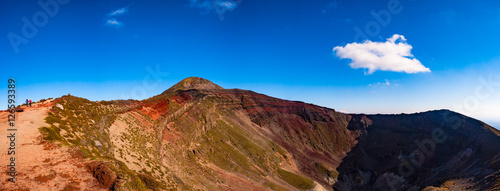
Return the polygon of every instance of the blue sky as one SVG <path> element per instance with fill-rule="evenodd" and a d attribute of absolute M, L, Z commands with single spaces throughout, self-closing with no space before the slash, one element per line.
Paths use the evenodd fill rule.
<path fill-rule="evenodd" d="M 208 79 L 226 88 L 248 89 L 279 98 L 302 101 L 353 113 L 409 113 L 443 108 L 453 110 L 481 120 L 500 128 L 500 36 L 500 1 L 465 1 L 385 0 L 381 1 L 265 0 L 226 0 L 124 1 L 40 0 L 50 6 L 41 6 L 35 1 L 0 1 L 0 60 L 4 69 L 2 80 L 13 76 L 17 81 L 18 99 L 30 98 L 34 100 L 71 94 L 92 100 L 143 99 L 160 93 L 185 77 L 196 76 Z M 0 107 L 6 108 L 6 95 L 0 98 Z"/>

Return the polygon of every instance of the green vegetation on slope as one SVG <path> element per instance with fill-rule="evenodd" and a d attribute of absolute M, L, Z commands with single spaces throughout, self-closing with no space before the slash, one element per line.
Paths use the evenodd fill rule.
<path fill-rule="evenodd" d="M 49 126 L 38 128 L 44 137 L 44 139 L 53 142 L 58 142 L 63 145 L 71 147 L 78 147 L 82 152 L 84 157 L 88 157 L 112 154 L 112 146 L 109 135 L 109 128 L 115 119 L 114 112 L 110 109 L 99 104 L 85 99 L 72 96 L 63 96 L 52 108 L 45 120 Z M 103 147 L 99 148 L 95 141 L 98 141 Z"/>
<path fill-rule="evenodd" d="M 157 190 L 157 188 L 164 188 L 160 186 L 149 188 L 153 185 L 157 186 L 157 182 L 147 184 L 143 183 L 142 178 L 139 176 L 133 171 L 128 168 L 126 164 L 112 157 L 106 156 L 100 156 L 98 157 L 93 157 L 92 160 L 97 161 L 101 161 L 105 163 L 107 167 L 108 167 L 120 177 L 123 181 L 117 183 L 120 183 L 124 185 L 119 185 L 115 186 L 115 188 L 119 188 L 119 190 L 127 190 L 146 191 L 149 189 Z M 149 185 L 148 187 L 145 185 Z"/>
<path fill-rule="evenodd" d="M 282 169 L 278 169 L 277 171 L 279 175 L 283 180 L 297 188 L 300 189 L 304 190 L 311 189 L 314 187 L 314 182 L 310 179 Z"/>
<path fill-rule="evenodd" d="M 322 163 L 315 163 L 315 166 L 317 170 L 320 174 L 325 175 L 328 177 L 334 178 L 335 179 L 337 178 L 339 174 L 335 169 L 331 169 L 331 168 L 327 166 Z"/>
<path fill-rule="evenodd" d="M 162 182 L 157 181 L 154 176 L 146 172 L 140 173 L 130 170 L 125 163 L 114 158 L 113 150 L 115 149 L 110 138 L 109 128 L 117 118 L 116 113 L 126 109 L 130 112 L 130 107 L 126 105 L 121 105 L 118 103 L 107 102 L 103 105 L 89 100 L 72 96 L 62 96 L 51 109 L 44 121 L 50 126 L 39 128 L 45 140 L 58 143 L 70 147 L 77 147 L 82 153 L 84 157 L 94 161 L 101 161 L 120 177 L 122 185 L 116 189 L 121 190 L 162 190 L 166 189 Z M 139 155 L 140 159 L 149 159 L 143 160 L 146 165 L 153 166 L 152 171 L 156 170 L 163 175 L 162 170 L 156 162 L 149 157 L 149 153 L 155 153 L 155 149 L 145 150 L 144 143 L 149 142 L 155 144 L 160 144 L 153 136 L 145 132 L 140 128 L 128 128 L 129 132 L 123 134 L 124 141 L 135 143 L 139 147 L 126 152 L 132 152 Z M 139 121 L 124 121 L 130 124 L 139 124 Z M 101 145 L 95 145 L 97 140 Z"/>

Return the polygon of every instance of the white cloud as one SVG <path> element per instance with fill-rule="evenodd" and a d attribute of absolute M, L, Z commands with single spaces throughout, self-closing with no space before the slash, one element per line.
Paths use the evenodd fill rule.
<path fill-rule="evenodd" d="M 190 6 L 193 7 L 201 9 L 207 13 L 213 10 L 215 10 L 215 12 L 221 16 L 224 14 L 228 11 L 233 11 L 240 4 L 242 0 L 189 0 L 190 2 Z"/>
<path fill-rule="evenodd" d="M 128 12 L 128 7 L 124 7 L 119 9 L 118 9 L 108 14 L 109 17 L 112 17 L 121 15 L 127 12 Z"/>
<path fill-rule="evenodd" d="M 381 87 L 395 86 L 399 86 L 400 85 L 394 82 L 390 82 L 390 81 L 386 79 L 385 82 L 379 82 L 371 84 L 369 84 L 369 86 L 374 88 Z"/>
<path fill-rule="evenodd" d="M 342 113 L 349 114 L 354 112 L 350 112 L 345 110 L 340 109 L 337 111 Z"/>
<path fill-rule="evenodd" d="M 106 25 L 111 26 L 118 28 L 122 26 L 123 26 L 123 22 L 118 21 L 117 18 L 118 17 L 128 12 L 128 7 L 129 6 L 125 7 L 115 10 L 111 12 L 106 15 Z"/>
<path fill-rule="evenodd" d="M 406 42 L 406 40 L 404 36 L 395 33 L 391 38 L 388 38 L 386 42 L 373 42 L 369 40 L 362 43 L 350 43 L 344 46 L 338 46 L 333 48 L 333 50 L 337 56 L 343 59 L 351 59 L 350 67 L 355 69 L 364 68 L 368 69 L 367 74 L 371 74 L 378 70 L 387 71 L 404 72 L 409 73 L 430 72 L 430 69 L 425 67 L 420 61 L 415 58 L 411 53 L 412 46 Z"/>
<path fill-rule="evenodd" d="M 227 1 L 217 1 L 217 4 L 218 6 L 223 8 L 227 10 L 234 10 L 232 9 L 236 8 L 237 4 L 235 2 Z"/>
<path fill-rule="evenodd" d="M 109 19 L 107 20 L 106 21 L 106 25 L 117 27 L 120 27 L 124 24 L 120 22 L 115 19 Z"/>

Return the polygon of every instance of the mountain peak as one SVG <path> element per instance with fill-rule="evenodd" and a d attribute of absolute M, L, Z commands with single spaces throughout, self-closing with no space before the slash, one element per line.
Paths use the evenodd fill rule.
<path fill-rule="evenodd" d="M 184 90 L 195 89 L 225 89 L 220 86 L 206 79 L 198 77 L 188 77 L 179 82 L 167 90 L 168 91 Z"/>

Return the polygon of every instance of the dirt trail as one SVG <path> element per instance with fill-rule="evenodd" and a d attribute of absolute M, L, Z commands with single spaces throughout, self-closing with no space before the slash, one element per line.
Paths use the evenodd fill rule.
<path fill-rule="evenodd" d="M 33 104 L 33 107 L 23 107 L 25 111 L 16 113 L 16 128 L 18 129 L 15 133 L 16 140 L 15 155 L 17 177 L 15 183 L 9 182 L 10 175 L 6 174 L 8 170 L 6 166 L 9 164 L 11 155 L 8 155 L 10 141 L 7 137 L 11 132 L 6 131 L 9 128 L 7 118 L 9 112 L 3 111 L 0 112 L 0 161 L 1 166 L 0 181 L 0 191 L 9 190 L 55 190 L 104 190 L 93 176 L 87 170 L 86 163 L 80 155 L 76 154 L 67 148 L 58 146 L 54 144 L 42 141 L 41 134 L 37 128 L 47 126 L 44 119 L 52 105 L 49 100 L 41 104 Z"/>

